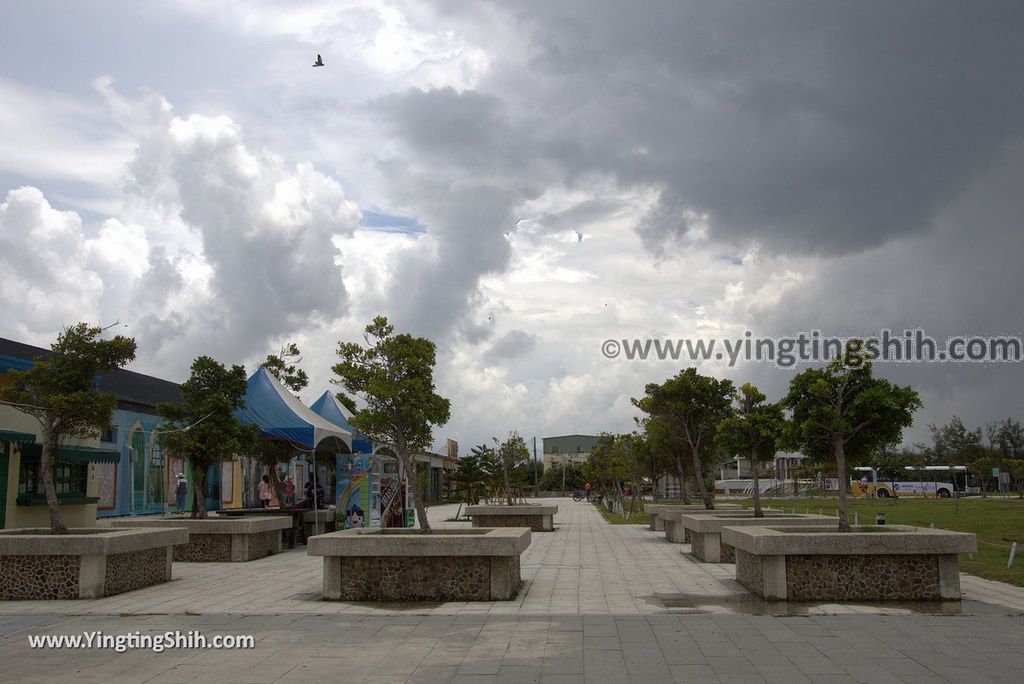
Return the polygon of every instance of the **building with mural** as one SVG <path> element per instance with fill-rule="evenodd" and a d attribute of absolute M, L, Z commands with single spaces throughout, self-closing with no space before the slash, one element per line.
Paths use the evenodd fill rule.
<path fill-rule="evenodd" d="M 115 394 L 117 402 L 110 424 L 97 438 L 79 443 L 80 449 L 74 454 L 68 446 L 59 458 L 55 476 L 69 481 L 63 485 L 62 508 L 70 519 L 91 526 L 97 517 L 161 514 L 173 507 L 177 473 L 186 474 L 189 489 L 186 501 L 191 505 L 193 480 L 184 459 L 163 453 L 156 441 L 156 430 L 163 422 L 156 413 L 158 403 L 182 401 L 178 383 L 119 368 L 97 378 L 97 390 Z M 11 514 L 4 516 L 7 526 L 22 526 L 48 520 L 44 503 L 34 496 L 33 472 L 38 459 L 36 440 L 19 446 L 8 440 L 2 448 L 7 460 L 5 491 L 14 502 Z M 239 463 L 231 461 L 209 471 L 206 492 L 206 503 L 209 510 L 240 506 Z M 0 338 L 0 372 L 29 369 L 35 358 L 48 356 L 51 350 Z M 34 419 L 9 407 L 0 407 L 0 430 L 10 430 L 17 426 L 35 436 L 39 426 Z M 42 507 L 42 513 L 29 510 Z"/>

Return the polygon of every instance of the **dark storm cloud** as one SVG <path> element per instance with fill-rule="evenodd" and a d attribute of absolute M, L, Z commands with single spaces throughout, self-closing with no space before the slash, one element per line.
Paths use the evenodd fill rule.
<path fill-rule="evenodd" d="M 516 5 L 449 5 L 452 20 L 484 42 L 501 16 L 522 39 L 528 57 L 517 63 L 499 58 L 481 89 L 502 99 L 506 120 L 529 125 L 543 119 L 544 132 L 516 137 L 521 144 L 534 144 L 530 154 L 561 165 L 566 177 L 593 170 L 612 174 L 625 184 L 646 184 L 662 189 L 661 199 L 644 225 L 644 239 L 652 246 L 685 233 L 684 209 L 709 214 L 713 238 L 732 240 L 754 238 L 773 250 L 842 254 L 879 244 L 893 236 L 926 229 L 946 198 L 964 187 L 1023 128 L 1024 97 L 1018 68 L 1024 63 L 1024 4 L 991 2 L 981 6 L 950 2 L 858 3 L 595 3 L 581 1 Z M 508 136 L 501 126 L 491 127 L 497 105 L 490 101 L 470 123 L 455 119 L 478 151 L 494 151 L 494 140 Z"/>
<path fill-rule="evenodd" d="M 511 359 L 527 354 L 537 347 L 536 336 L 521 330 L 512 330 L 496 340 L 484 355 L 484 360 L 491 364 L 501 364 Z"/>

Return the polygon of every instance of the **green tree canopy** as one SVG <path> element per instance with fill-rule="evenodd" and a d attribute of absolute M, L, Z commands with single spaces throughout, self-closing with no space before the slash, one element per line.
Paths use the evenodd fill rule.
<path fill-rule="evenodd" d="M 771 462 L 774 458 L 785 427 L 785 419 L 780 405 L 767 402 L 767 398 L 754 384 L 746 383 L 734 394 L 735 410 L 732 415 L 723 419 L 719 425 L 716 437 L 719 446 L 730 454 L 738 454 L 748 459 L 751 465 L 753 480 L 753 496 L 755 517 L 763 517 L 759 492 L 759 475 L 761 463 Z"/>
<path fill-rule="evenodd" d="M 342 391 L 337 391 L 335 396 L 339 402 L 353 414 L 357 413 L 358 409 L 356 402 L 352 398 Z"/>
<path fill-rule="evenodd" d="M 9 371 L 9 384 L 0 388 L 0 399 L 13 404 L 14 408 L 35 418 L 40 423 L 42 444 L 40 470 L 53 534 L 66 534 L 68 530 L 62 519 L 54 486 L 53 469 L 60 442 L 64 439 L 88 439 L 96 436 L 109 425 L 117 402 L 115 394 L 96 392 L 97 379 L 102 374 L 124 366 L 135 358 L 136 346 L 134 339 L 122 336 L 102 340 L 104 328 L 80 323 L 63 329 L 51 347 L 52 354 L 47 358 L 36 358 L 31 368 L 23 371 Z"/>
<path fill-rule="evenodd" d="M 482 466 L 479 455 L 471 453 L 459 458 L 456 468 L 452 475 L 452 479 L 458 483 L 463 495 L 463 501 L 468 505 L 476 505 L 479 501 L 481 492 L 487 485 L 487 473 Z"/>
<path fill-rule="evenodd" d="M 850 530 L 847 515 L 847 492 L 849 477 L 847 455 L 862 459 L 885 445 L 899 443 L 903 429 L 912 425 L 913 413 L 922 405 L 919 396 L 913 389 L 895 385 L 886 380 L 873 377 L 873 365 L 866 360 L 859 346 L 852 346 L 845 355 L 822 368 L 810 368 L 793 377 L 784 405 L 791 411 L 791 420 L 787 427 L 786 438 L 790 445 L 822 461 L 835 461 L 839 482 L 839 530 Z"/>
<path fill-rule="evenodd" d="M 191 375 L 181 387 L 182 404 L 162 403 L 157 408 L 157 413 L 166 421 L 156 435 L 161 448 L 168 452 L 180 455 L 188 460 L 193 474 L 193 496 L 192 517 L 205 518 L 207 514 L 205 502 L 206 474 L 211 466 L 234 459 L 240 452 L 251 452 L 255 445 L 257 430 L 255 426 L 240 424 L 233 412 L 243 406 L 247 383 L 244 367 L 235 364 L 229 369 L 208 356 L 200 356 L 195 359 L 191 367 Z"/>
<path fill-rule="evenodd" d="M 659 476 L 665 475 L 674 470 L 680 482 L 680 493 L 685 504 L 689 504 L 688 478 L 693 475 L 692 463 L 688 457 L 688 446 L 682 434 L 675 433 L 669 429 L 667 417 L 658 415 L 649 415 L 636 420 L 643 432 L 651 458 L 650 472 L 652 483 L 656 483 Z"/>
<path fill-rule="evenodd" d="M 515 501 L 515 490 L 522 488 L 525 484 L 523 468 L 529 461 L 530 454 L 525 441 L 516 431 L 512 431 L 504 441 L 493 438 L 495 445 L 493 452 L 501 469 L 505 500 L 507 505 L 513 505 Z"/>
<path fill-rule="evenodd" d="M 682 437 L 690 457 L 702 500 L 706 508 L 713 509 L 713 502 L 705 480 L 704 463 L 709 463 L 715 456 L 715 435 L 719 422 L 730 415 L 733 386 L 732 381 L 700 375 L 692 366 L 661 384 L 646 384 L 644 397 L 632 400 L 634 405 L 650 416 L 656 416 L 664 420 L 664 429 Z"/>
<path fill-rule="evenodd" d="M 298 346 L 294 341 L 285 345 L 278 354 L 269 354 L 260 366 L 266 370 L 296 395 L 308 385 L 308 377 L 304 370 L 298 368 L 298 364 L 302 359 Z"/>
<path fill-rule="evenodd" d="M 980 427 L 974 430 L 967 429 L 959 416 L 954 415 L 947 425 L 929 425 L 933 444 L 926 448 L 926 457 L 929 464 L 946 465 L 962 465 L 984 456 L 984 448 L 982 444 L 982 431 Z"/>
<path fill-rule="evenodd" d="M 414 504 L 423 531 L 430 531 L 422 496 L 422 487 L 412 461 L 412 454 L 426 449 L 432 444 L 432 427 L 446 424 L 450 416 L 450 401 L 435 392 L 433 372 L 436 361 L 436 347 L 429 339 L 396 333 L 385 317 L 377 316 L 365 329 L 365 346 L 355 343 L 339 343 L 338 351 L 341 361 L 332 367 L 345 390 L 361 397 L 367 406 L 352 418 L 352 425 L 375 442 L 393 448 L 405 469 L 412 488 Z"/>

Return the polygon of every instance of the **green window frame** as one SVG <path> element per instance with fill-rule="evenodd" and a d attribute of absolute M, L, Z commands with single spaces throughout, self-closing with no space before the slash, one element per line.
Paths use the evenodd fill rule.
<path fill-rule="evenodd" d="M 53 467 L 55 491 L 59 497 L 84 497 L 86 493 L 88 477 L 88 463 L 70 463 L 56 462 Z M 19 472 L 18 493 L 20 497 L 31 497 L 44 496 L 40 474 L 41 458 L 36 456 L 25 456 L 23 453 Z"/>

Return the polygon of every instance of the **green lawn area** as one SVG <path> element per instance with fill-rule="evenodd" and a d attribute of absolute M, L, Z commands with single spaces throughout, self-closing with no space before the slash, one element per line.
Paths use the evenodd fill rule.
<path fill-rule="evenodd" d="M 958 501 L 951 499 L 850 499 L 848 505 L 851 524 L 857 512 L 860 524 L 874 524 L 876 513 L 885 512 L 887 524 L 906 524 L 927 527 L 932 523 L 937 528 L 971 532 L 978 536 L 978 553 L 972 558 L 965 554 L 961 556 L 961 569 L 965 572 L 986 578 L 1024 586 L 1024 499 L 1016 498 L 1011 499 L 972 497 Z M 793 512 L 834 514 L 839 503 L 834 499 L 762 499 L 762 505 Z M 614 524 L 649 524 L 647 514 L 635 513 L 627 519 L 607 513 L 603 506 L 599 506 L 605 519 Z M 1006 566 L 1012 541 L 1019 543 L 1017 557 L 1012 568 Z M 748 506 L 753 505 L 750 500 L 718 498 L 720 502 L 729 501 Z"/>

